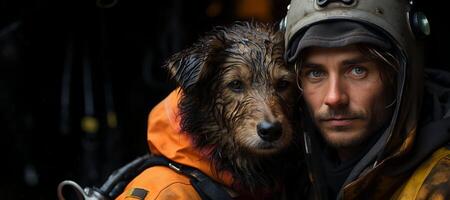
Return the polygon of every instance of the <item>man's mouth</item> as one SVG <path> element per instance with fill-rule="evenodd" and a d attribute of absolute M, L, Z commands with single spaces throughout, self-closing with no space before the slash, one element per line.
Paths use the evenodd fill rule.
<path fill-rule="evenodd" d="M 348 126 L 352 125 L 357 118 L 353 117 L 332 117 L 334 118 L 329 118 L 321 119 L 322 122 L 327 124 L 331 126 Z"/>
<path fill-rule="evenodd" d="M 350 126 L 353 122 L 355 120 L 351 119 L 333 119 L 335 120 L 330 120 L 324 121 L 327 123 L 332 126 Z"/>

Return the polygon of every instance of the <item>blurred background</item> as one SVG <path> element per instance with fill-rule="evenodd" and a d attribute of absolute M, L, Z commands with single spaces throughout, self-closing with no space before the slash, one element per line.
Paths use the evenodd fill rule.
<path fill-rule="evenodd" d="M 72 179 L 84 186 L 100 185 L 113 170 L 147 152 L 146 133 L 147 116 L 152 107 L 175 87 L 161 66 L 170 55 L 187 47 L 208 30 L 217 25 L 226 25 L 236 20 L 250 20 L 277 23 L 284 17 L 289 0 L 200 0 L 192 1 L 174 0 L 152 1 L 96 0 L 85 1 L 73 0 L 0 0 L 0 128 L 1 168 L 0 199 L 56 199 L 56 188 L 58 183 L 66 179 Z M 420 5 L 431 20 L 432 36 L 425 39 L 428 43 L 426 47 L 426 61 L 428 66 L 444 69 L 449 67 L 447 55 L 450 43 L 447 11 L 431 2 L 419 1 Z"/>

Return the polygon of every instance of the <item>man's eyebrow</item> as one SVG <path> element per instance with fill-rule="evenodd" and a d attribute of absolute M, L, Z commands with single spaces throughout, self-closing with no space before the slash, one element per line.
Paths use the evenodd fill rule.
<path fill-rule="evenodd" d="M 350 65 L 359 64 L 371 61 L 373 61 L 366 56 L 360 55 L 362 56 L 359 56 L 345 60 L 344 59 L 341 63 L 341 65 Z"/>
<path fill-rule="evenodd" d="M 360 56 L 358 56 L 341 61 L 340 64 L 341 65 L 345 66 L 359 64 L 368 62 L 372 61 L 371 59 L 366 56 L 362 55 Z M 325 67 L 321 64 L 308 61 L 303 61 L 301 68 L 322 68 Z"/>
<path fill-rule="evenodd" d="M 302 63 L 302 68 L 319 68 L 323 67 L 323 65 L 315 63 L 305 61 L 305 62 Z"/>

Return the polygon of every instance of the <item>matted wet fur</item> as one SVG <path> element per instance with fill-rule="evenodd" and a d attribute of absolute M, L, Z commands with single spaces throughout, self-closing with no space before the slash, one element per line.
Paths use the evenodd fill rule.
<path fill-rule="evenodd" d="M 285 171 L 284 167 L 290 163 L 295 163 L 297 158 L 289 158 L 294 137 L 294 112 L 298 98 L 295 75 L 285 64 L 283 58 L 283 34 L 276 31 L 272 25 L 256 23 L 239 22 L 227 27 L 217 27 L 203 37 L 191 47 L 173 56 L 165 66 L 182 89 L 182 95 L 179 105 L 181 113 L 181 129 L 190 134 L 197 148 L 208 151 L 216 171 L 226 170 L 230 171 L 238 182 L 240 186 L 252 191 L 263 188 L 274 187 Z"/>

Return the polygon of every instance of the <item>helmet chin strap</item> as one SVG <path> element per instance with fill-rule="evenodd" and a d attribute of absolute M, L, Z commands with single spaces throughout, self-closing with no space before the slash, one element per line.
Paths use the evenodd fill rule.
<path fill-rule="evenodd" d="M 385 105 L 385 109 L 387 109 L 391 107 L 396 103 L 397 99 L 394 99 L 391 103 L 386 106 Z"/>
<path fill-rule="evenodd" d="M 294 65 L 294 70 L 296 74 L 296 80 L 297 78 L 296 82 L 297 88 L 298 88 L 300 92 L 300 96 L 303 95 L 303 91 L 304 92 L 302 87 L 301 86 L 299 82 L 300 79 L 299 78 L 300 69 L 298 69 L 297 62 L 295 62 Z"/>

